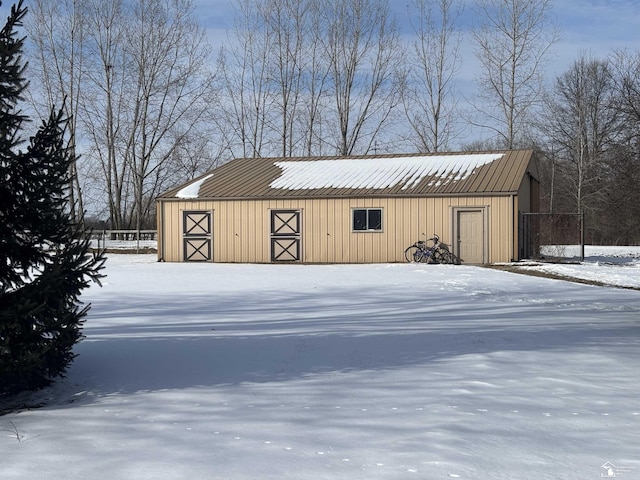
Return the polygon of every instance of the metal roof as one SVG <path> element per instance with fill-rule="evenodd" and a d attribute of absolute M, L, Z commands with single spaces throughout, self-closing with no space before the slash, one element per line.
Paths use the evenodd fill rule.
<path fill-rule="evenodd" d="M 517 192 L 533 156 L 533 150 L 507 150 L 505 151 L 385 155 L 339 157 L 319 157 L 241 158 L 233 160 L 193 180 L 159 195 L 161 199 L 252 199 L 399 196 L 424 196 L 490 194 L 513 194 Z"/>

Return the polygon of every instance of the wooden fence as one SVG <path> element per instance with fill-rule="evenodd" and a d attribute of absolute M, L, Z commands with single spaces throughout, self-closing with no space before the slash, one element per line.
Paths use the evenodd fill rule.
<path fill-rule="evenodd" d="M 157 250 L 157 230 L 93 230 L 91 236 L 92 246 L 96 248 L 111 250 L 141 251 Z"/>

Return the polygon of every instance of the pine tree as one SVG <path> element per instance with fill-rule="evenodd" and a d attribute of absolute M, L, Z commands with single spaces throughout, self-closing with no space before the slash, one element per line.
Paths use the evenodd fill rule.
<path fill-rule="evenodd" d="M 76 160 L 65 145 L 66 121 L 61 110 L 53 109 L 49 119 L 42 123 L 24 151 L 19 148 L 24 143 L 20 136 L 28 119 L 18 108 L 22 95 L 28 84 L 22 59 L 24 38 L 18 38 L 16 32 L 27 11 L 21 0 L 12 9 L 4 27 L 0 32 L 0 395 L 45 386 L 57 377 L 63 376 L 75 356 L 71 349 L 82 337 L 81 328 L 89 307 L 79 302 L 80 293 L 93 281 L 99 282 L 105 259 L 102 253 L 92 255 L 87 234 L 73 223 L 67 194 L 70 164 Z"/>

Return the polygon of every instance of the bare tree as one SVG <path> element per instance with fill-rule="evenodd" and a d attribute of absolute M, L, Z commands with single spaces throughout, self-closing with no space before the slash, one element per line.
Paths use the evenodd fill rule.
<path fill-rule="evenodd" d="M 414 0 L 414 8 L 409 11 L 410 19 L 415 38 L 412 43 L 411 54 L 408 59 L 409 69 L 406 86 L 402 95 L 406 117 L 416 138 L 416 145 L 420 151 L 437 152 L 448 147 L 450 141 L 457 136 L 457 93 L 454 87 L 454 79 L 460 68 L 461 59 L 459 49 L 461 40 L 460 33 L 456 31 L 456 23 L 462 9 L 461 4 L 455 0 Z"/>
<path fill-rule="evenodd" d="M 291 156 L 298 142 L 295 131 L 298 124 L 304 67 L 305 26 L 309 2 L 293 0 L 238 0 L 234 30 L 228 46 L 222 49 L 219 61 L 221 88 L 226 93 L 221 117 L 226 125 L 220 125 L 228 134 L 228 141 L 232 151 L 237 150 L 237 145 L 241 146 L 241 155 L 245 157 L 256 157 L 272 154 L 283 156 Z"/>
<path fill-rule="evenodd" d="M 110 224 L 115 229 L 139 227 L 150 222 L 155 196 L 163 189 L 185 180 L 187 175 L 193 175 L 193 167 L 185 173 L 183 156 L 196 152 L 205 167 L 211 164 L 210 154 L 203 147 L 211 123 L 208 117 L 212 100 L 212 74 L 208 66 L 208 49 L 203 30 L 195 21 L 192 0 L 35 0 L 36 14 L 30 28 L 44 82 L 43 104 L 66 96 L 76 144 L 84 147 L 83 158 L 91 164 L 92 179 L 102 185 L 103 196 L 107 199 Z"/>
<path fill-rule="evenodd" d="M 627 141 L 640 145 L 640 53 L 623 50 L 615 52 L 612 59 L 612 65 L 616 82 L 617 95 L 619 99 L 618 107 L 621 115 L 624 117 L 627 136 Z"/>
<path fill-rule="evenodd" d="M 272 39 L 261 11 L 257 8 L 255 0 L 237 0 L 234 29 L 228 46 L 222 48 L 218 60 L 219 88 L 223 93 L 218 124 L 226 139 L 227 147 L 232 154 L 244 157 L 259 157 L 267 154 L 268 129 L 272 114 L 272 93 L 269 88 L 269 57 L 272 47 Z"/>
<path fill-rule="evenodd" d="M 318 1 L 311 1 L 308 15 L 307 28 L 305 37 L 304 54 L 305 62 L 303 68 L 304 73 L 302 79 L 302 118 L 301 125 L 303 137 L 302 154 L 309 156 L 313 154 L 322 155 L 325 142 L 323 135 L 323 121 L 328 102 L 327 96 L 329 72 L 328 59 L 324 56 L 322 36 L 323 31 L 322 20 L 322 13 L 323 3 Z"/>
<path fill-rule="evenodd" d="M 42 118 L 47 118 L 52 105 L 63 105 L 68 121 L 68 147 L 72 156 L 76 159 L 77 124 L 81 98 L 85 31 L 85 25 L 82 13 L 84 0 L 32 0 L 25 25 L 29 40 L 32 44 L 30 67 L 41 81 L 33 83 L 30 90 L 33 106 Z M 72 220 L 76 223 L 84 224 L 84 204 L 83 191 L 77 161 L 70 164 L 70 174 L 69 195 Z"/>
<path fill-rule="evenodd" d="M 631 245 L 640 243 L 640 225 L 637 220 L 640 216 L 640 159 L 640 53 L 623 50 L 614 52 L 611 59 L 617 102 L 615 107 L 620 116 L 621 134 L 614 156 L 611 154 L 609 180 L 614 187 L 610 189 L 606 205 L 607 214 L 601 222 L 608 227 L 608 239 L 610 243 Z"/>
<path fill-rule="evenodd" d="M 543 90 L 543 72 L 550 49 L 558 37 L 557 30 L 550 16 L 551 0 L 476 0 L 476 15 L 481 23 L 473 32 L 473 37 L 476 43 L 476 53 L 482 68 L 479 80 L 479 95 L 474 107 L 482 117 L 473 121 L 474 125 L 490 129 L 503 143 L 506 148 L 514 148 L 523 134 L 528 116 L 541 99 Z"/>
<path fill-rule="evenodd" d="M 386 0 L 336 0 L 324 4 L 322 24 L 325 29 L 323 36 L 324 53 L 329 63 L 329 83 L 334 101 L 334 107 L 329 120 L 336 153 L 343 155 L 370 151 L 399 99 L 399 87 L 398 74 L 402 57 L 399 48 L 398 30 L 392 17 Z"/>
<path fill-rule="evenodd" d="M 211 75 L 207 69 L 208 53 L 204 39 L 204 32 L 194 20 L 192 0 L 138 0 L 131 12 L 130 27 L 127 31 L 125 46 L 129 64 L 133 67 L 130 88 L 126 92 L 130 106 L 126 142 L 122 145 L 124 158 L 130 165 L 133 177 L 133 210 L 137 229 L 148 215 L 157 194 L 167 186 L 167 177 L 173 172 L 167 167 L 177 149 L 184 147 L 185 140 L 204 122 L 208 121 L 207 112 L 211 97 Z"/>
<path fill-rule="evenodd" d="M 268 31 L 273 40 L 270 65 L 270 77 L 276 93 L 273 98 L 275 110 L 274 114 L 279 118 L 276 129 L 280 140 L 280 157 L 292 156 L 301 140 L 297 126 L 300 119 L 301 100 L 304 93 L 303 88 L 303 80 L 306 73 L 305 44 L 305 37 L 310 15 L 310 1 L 298 0 L 266 0 L 262 8 Z"/>
<path fill-rule="evenodd" d="M 227 136 L 230 150 L 243 156 L 318 154 L 324 152 L 347 154 L 369 150 L 398 101 L 397 73 L 400 60 L 397 29 L 391 18 L 386 0 L 340 0 L 328 3 L 317 0 L 239 0 L 235 26 L 228 46 L 221 53 L 219 65 L 221 88 L 226 94 L 222 102 L 221 127 Z"/>
<path fill-rule="evenodd" d="M 589 58 L 583 55 L 573 65 L 568 71 L 558 77 L 552 97 L 548 99 L 547 111 L 542 124 L 547 135 L 556 150 L 557 165 L 561 169 L 575 213 L 585 210 L 593 211 L 601 206 L 603 197 L 609 185 L 606 179 L 608 151 L 616 140 L 619 129 L 619 115 L 614 107 L 615 97 L 614 82 L 608 62 Z"/>
<path fill-rule="evenodd" d="M 98 175 L 93 171 L 94 181 L 100 181 L 108 203 L 109 222 L 112 228 L 121 229 L 126 228 L 128 206 L 130 169 L 128 164 L 119 153 L 119 143 L 121 142 L 124 119 L 119 113 L 127 110 L 125 98 L 117 95 L 117 91 L 123 91 L 128 82 L 127 67 L 122 50 L 125 32 L 122 20 L 124 16 L 124 4 L 121 0 L 100 2 L 94 1 L 86 4 L 85 18 L 88 28 L 87 51 L 86 88 L 84 92 L 81 120 L 83 129 L 86 133 L 90 148 L 87 153 L 102 175 Z"/>

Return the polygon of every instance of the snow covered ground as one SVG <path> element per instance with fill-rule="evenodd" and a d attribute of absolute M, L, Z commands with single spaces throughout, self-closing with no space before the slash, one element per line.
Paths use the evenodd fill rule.
<path fill-rule="evenodd" d="M 104 288 L 92 287 L 82 298 L 94 304 L 85 327 L 86 339 L 77 346 L 78 357 L 64 381 L 22 400 L 43 403 L 43 407 L 0 416 L 0 476 L 3 480 L 56 479 L 124 480 L 213 479 L 369 480 L 374 479 L 593 479 L 614 474 L 630 480 L 640 478 L 640 295 L 638 291 L 578 284 L 471 266 L 397 264 L 389 265 L 248 265 L 155 263 L 155 255 L 110 255 Z M 624 277 L 638 277 L 637 262 L 628 255 L 622 265 L 584 263 L 600 281 L 611 275 L 602 269 L 615 268 Z"/>
<path fill-rule="evenodd" d="M 528 262 L 517 267 L 525 271 L 530 270 L 558 275 L 569 278 L 574 278 L 599 282 L 611 285 L 630 288 L 640 288 L 640 247 L 587 246 L 585 248 L 585 257 L 583 262 L 579 262 L 580 256 L 580 246 L 555 246 L 547 248 L 547 253 L 552 256 L 559 255 L 570 263 L 541 263 L 533 264 Z"/>

